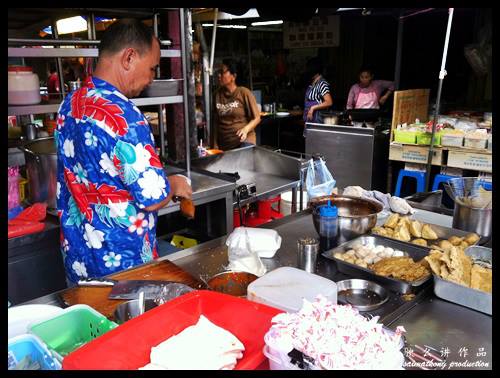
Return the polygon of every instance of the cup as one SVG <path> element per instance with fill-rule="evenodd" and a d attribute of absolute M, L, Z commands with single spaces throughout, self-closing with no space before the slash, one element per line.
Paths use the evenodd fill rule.
<path fill-rule="evenodd" d="M 300 238 L 297 243 L 298 251 L 297 260 L 297 264 L 298 268 L 302 269 L 310 273 L 314 273 L 316 266 L 317 257 L 319 250 L 319 241 L 314 238 Z"/>

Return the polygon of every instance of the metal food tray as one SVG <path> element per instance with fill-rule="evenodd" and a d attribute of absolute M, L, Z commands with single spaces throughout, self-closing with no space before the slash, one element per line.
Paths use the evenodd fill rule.
<path fill-rule="evenodd" d="M 492 294 L 482 291 L 470 288 L 441 278 L 433 274 L 434 278 L 434 294 L 438 297 L 487 314 L 492 316 Z M 465 252 L 467 255 L 480 260 L 492 262 L 492 254 L 490 248 L 482 247 L 469 247 Z"/>
<path fill-rule="evenodd" d="M 427 240 L 429 246 L 427 247 L 421 246 L 424 248 L 431 249 L 430 245 L 436 244 L 437 245 L 440 241 L 444 240 L 448 240 L 451 236 L 464 237 L 474 232 L 469 232 L 457 229 L 442 226 L 425 222 L 419 221 L 423 224 L 427 224 L 432 227 L 439 239 L 431 240 Z M 413 245 L 416 245 L 410 242 L 406 242 L 387 236 L 383 236 L 375 234 L 371 234 L 373 235 L 380 236 L 386 239 L 393 240 L 406 244 Z M 480 239 L 472 245 L 477 245 L 482 240 Z M 412 235 L 412 240 L 417 238 Z M 379 227 L 384 227 L 382 223 Z"/>
<path fill-rule="evenodd" d="M 383 285 L 390 290 L 405 294 L 411 293 L 415 291 L 431 280 L 431 275 L 416 281 L 409 282 L 375 274 L 372 270 L 334 258 L 334 254 L 338 252 L 343 253 L 351 249 L 354 244 L 362 243 L 363 245 L 378 246 L 380 245 L 403 251 L 415 261 L 419 261 L 429 254 L 429 248 L 424 247 L 374 235 L 367 235 L 358 237 L 335 248 L 324 252 L 323 256 L 336 262 L 339 271 L 356 278 L 361 278 L 374 281 Z"/>

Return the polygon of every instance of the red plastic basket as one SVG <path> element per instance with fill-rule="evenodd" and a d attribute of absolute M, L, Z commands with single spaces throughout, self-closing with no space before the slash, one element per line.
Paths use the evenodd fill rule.
<path fill-rule="evenodd" d="M 198 290 L 181 296 L 149 311 L 144 314 L 129 321 L 113 330 L 90 342 L 64 358 L 63 363 L 63 369 L 77 369 L 132 370 L 144 366 L 150 362 L 150 349 L 195 323 L 202 314 L 215 324 L 234 334 L 245 346 L 243 358 L 239 360 L 235 369 L 268 369 L 268 361 L 262 351 L 265 344 L 264 336 L 271 326 L 271 319 L 277 314 L 283 312 L 278 309 L 244 299 L 220 293 L 203 290 Z"/>

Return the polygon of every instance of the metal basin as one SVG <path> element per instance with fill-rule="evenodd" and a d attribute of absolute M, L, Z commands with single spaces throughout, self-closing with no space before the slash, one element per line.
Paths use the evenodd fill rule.
<path fill-rule="evenodd" d="M 131 300 L 123 303 L 117 306 L 115 310 L 114 315 L 115 320 L 118 324 L 122 324 L 127 321 L 140 315 L 139 300 L 135 299 L 136 300 Z M 158 306 L 156 302 L 152 299 L 145 299 L 145 312 L 146 312 Z"/>
<path fill-rule="evenodd" d="M 338 234 L 338 241 L 341 243 L 351 240 L 367 233 L 376 225 L 377 219 L 377 214 L 383 210 L 382 205 L 376 202 L 360 198 L 348 196 L 323 196 L 321 197 L 313 198 L 310 202 L 312 209 L 313 222 L 316 230 L 319 235 L 320 225 L 320 217 L 318 207 L 327 204 L 329 199 L 332 206 L 337 206 L 338 210 L 339 225 Z"/>
<path fill-rule="evenodd" d="M 361 311 L 371 311 L 378 308 L 388 301 L 389 297 L 387 290 L 381 286 L 373 282 L 361 279 L 349 279 L 337 282 L 338 301 L 341 303 L 349 304 Z"/>

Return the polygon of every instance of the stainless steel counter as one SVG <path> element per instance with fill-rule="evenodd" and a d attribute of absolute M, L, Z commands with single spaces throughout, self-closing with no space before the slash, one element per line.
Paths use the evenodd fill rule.
<path fill-rule="evenodd" d="M 446 368 L 458 369 L 463 368 L 492 368 L 492 317 L 479 312 L 436 298 L 432 292 L 432 284 L 421 290 L 412 301 L 407 302 L 393 292 L 389 301 L 381 308 L 370 313 L 374 316 L 380 316 L 380 321 L 391 328 L 401 325 L 405 327 L 407 341 L 412 344 L 429 345 L 440 351 L 449 351 Z M 263 227 L 275 229 L 282 237 L 281 247 L 272 259 L 261 259 L 268 271 L 284 266 L 297 267 L 296 253 L 297 249 L 296 242 L 299 237 L 318 237 L 312 222 L 310 211 L 306 210 L 269 223 Z M 219 272 L 223 271 L 228 262 L 225 243 L 226 237 L 222 237 L 159 259 L 168 259 L 196 277 L 206 279 Z M 334 262 L 319 255 L 315 273 L 335 281 L 349 278 L 338 271 Z M 419 209 L 415 215 L 417 219 L 446 226 L 451 222 L 451 217 L 436 214 Z M 29 302 L 61 305 L 59 296 L 55 293 Z M 453 364 L 464 363 L 465 359 L 471 364 L 466 367 Z"/>
<path fill-rule="evenodd" d="M 470 366 L 466 368 L 486 368 L 486 362 L 491 369 L 492 357 L 492 317 L 435 297 L 432 291 L 431 284 L 416 295 L 415 299 L 409 302 L 402 300 L 399 296 L 392 294 L 388 303 L 378 310 L 371 312 L 372 316 L 380 316 L 380 321 L 394 329 L 398 325 L 403 325 L 407 331 L 406 337 L 410 344 L 429 345 L 439 350 L 449 348 L 448 366 L 467 360 L 480 366 Z M 303 211 L 269 223 L 263 227 L 275 229 L 282 237 L 282 246 L 272 259 L 261 259 L 268 271 L 284 266 L 297 267 L 296 253 L 297 249 L 296 242 L 298 238 L 306 236 L 317 237 L 309 211 Z M 206 279 L 223 270 L 228 263 L 226 241 L 226 236 L 193 248 L 167 256 L 170 260 L 195 276 Z M 334 262 L 319 255 L 315 273 L 335 281 L 349 278 L 338 271 Z M 418 220 L 451 227 L 451 217 L 422 210 L 418 210 L 415 215 Z M 468 355 L 463 358 L 465 349 L 460 353 L 460 348 L 466 348 Z M 452 366 L 453 369 L 464 368 L 460 366 Z M 475 356 L 479 353 L 485 356 Z"/>

